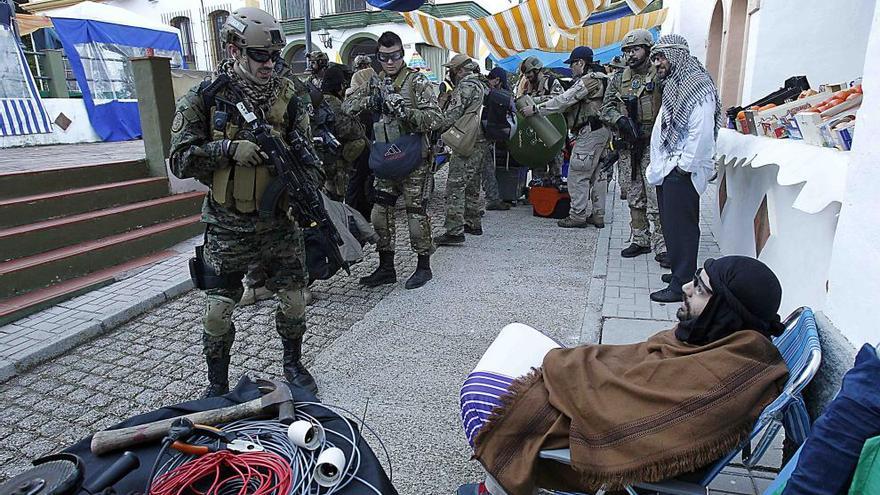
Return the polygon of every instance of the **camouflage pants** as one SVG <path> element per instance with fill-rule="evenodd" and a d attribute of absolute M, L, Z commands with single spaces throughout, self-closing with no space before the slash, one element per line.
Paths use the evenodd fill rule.
<path fill-rule="evenodd" d="M 337 201 L 343 200 L 346 196 L 349 178 L 349 171 L 351 167 L 349 163 L 342 159 L 336 159 L 324 165 L 325 181 L 324 186 L 330 197 Z"/>
<path fill-rule="evenodd" d="M 265 286 L 273 293 L 301 290 L 307 286 L 308 276 L 304 264 L 305 258 L 302 231 L 293 222 L 281 221 L 273 224 L 273 228 L 254 232 L 236 232 L 214 225 L 208 227 L 204 251 L 206 263 L 221 275 L 232 273 L 244 273 L 254 266 L 258 266 L 266 272 Z M 274 315 L 276 330 L 282 338 L 297 339 L 306 333 L 305 305 L 290 314 L 283 314 L 280 301 Z M 230 299 L 236 303 L 240 300 L 244 290 L 240 280 L 238 277 L 227 286 L 205 290 L 207 296 L 219 296 Z M 224 343 L 227 349 L 234 339 L 235 330 L 230 311 L 229 330 L 223 333 L 210 332 L 205 327 L 206 352 L 211 341 Z"/>
<path fill-rule="evenodd" d="M 569 216 L 578 220 L 584 220 L 592 214 L 604 215 L 607 185 L 601 172 L 599 162 L 611 133 L 604 127 L 595 131 L 584 131 L 578 137 L 573 148 L 569 165 L 568 182 L 568 188 L 571 199 Z"/>
<path fill-rule="evenodd" d="M 488 148 L 483 161 L 482 174 L 482 185 L 485 195 L 485 200 L 488 202 L 496 201 L 500 200 L 500 196 L 498 182 L 495 173 L 495 146 L 491 144 Z"/>
<path fill-rule="evenodd" d="M 619 154 L 619 157 L 617 163 L 617 182 L 619 190 L 622 195 L 622 199 L 627 199 L 631 183 L 631 173 L 632 173 L 629 159 L 623 160 L 623 154 L 629 151 L 621 147 L 616 147 Z"/>
<path fill-rule="evenodd" d="M 377 245 L 377 251 L 393 252 L 395 248 L 396 231 L 395 224 L 395 205 L 400 195 L 404 195 L 411 247 L 419 255 L 432 254 L 434 250 L 431 222 L 427 212 L 432 175 L 432 158 L 430 158 L 403 180 L 376 179 L 375 189 L 376 193 L 375 202 L 371 215 L 371 220 L 379 238 Z"/>
<path fill-rule="evenodd" d="M 650 154 L 646 148 L 643 154 L 640 165 L 633 178 L 631 151 L 627 149 L 619 151 L 619 174 L 631 179 L 627 192 L 627 200 L 630 208 L 631 224 L 631 239 L 634 244 L 645 247 L 651 247 L 654 253 L 658 254 L 666 251 L 659 211 L 656 187 L 647 184 L 645 173 L 650 161 Z"/>
<path fill-rule="evenodd" d="M 488 144 L 478 142 L 472 155 L 466 158 L 453 153 L 450 158 L 446 194 L 446 211 L 445 228 L 447 233 L 454 235 L 463 234 L 465 225 L 474 228 L 481 228 L 480 203 L 479 199 L 481 176 L 485 158 L 489 149 Z"/>

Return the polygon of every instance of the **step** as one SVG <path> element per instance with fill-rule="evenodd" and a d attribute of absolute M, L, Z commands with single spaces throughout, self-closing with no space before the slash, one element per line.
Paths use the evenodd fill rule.
<path fill-rule="evenodd" d="M 9 298 L 98 271 L 105 268 L 164 249 L 197 235 L 203 231 L 203 227 L 200 223 L 200 214 L 158 224 L 100 239 L 82 243 L 27 257 L 0 263 L 0 298 Z"/>
<path fill-rule="evenodd" d="M 0 199 L 15 198 L 25 192 L 30 195 L 62 191 L 67 189 L 93 186 L 111 182 L 117 182 L 148 177 L 148 168 L 144 159 L 115 161 L 75 167 L 48 168 L 35 171 L 28 171 L 14 172 L 0 174 Z"/>
<path fill-rule="evenodd" d="M 31 291 L 25 294 L 0 301 L 0 326 L 2 326 L 47 308 L 61 302 L 113 283 L 118 280 L 120 276 L 135 269 L 160 262 L 178 254 L 174 251 L 164 250 L 117 265 L 102 269 L 95 272 L 48 287 Z"/>
<path fill-rule="evenodd" d="M 117 182 L 9 199 L 0 200 L 0 228 L 19 226 L 65 216 L 73 215 L 103 209 L 109 207 L 153 199 L 168 195 L 168 180 L 164 177 L 151 177 Z"/>
<path fill-rule="evenodd" d="M 131 204 L 25 225 L 0 230 L 0 262 L 36 254 L 95 239 L 99 239 L 124 232 L 132 229 L 192 215 L 199 212 L 205 194 L 201 192 L 189 192 Z"/>

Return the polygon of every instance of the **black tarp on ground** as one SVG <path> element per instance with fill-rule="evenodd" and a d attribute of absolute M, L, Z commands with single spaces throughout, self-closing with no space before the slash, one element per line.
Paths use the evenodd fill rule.
<path fill-rule="evenodd" d="M 131 418 L 110 428 L 114 429 L 132 426 L 200 411 L 224 407 L 246 402 L 258 398 L 260 393 L 254 382 L 244 376 L 233 391 L 222 397 L 197 400 L 166 407 Z M 113 487 L 118 494 L 125 494 L 143 491 L 150 470 L 161 446 L 161 440 L 128 448 L 140 458 L 140 467 L 123 479 Z M 356 475 L 380 490 L 383 495 L 398 495 L 374 453 L 362 437 L 358 442 L 361 455 L 361 465 Z M 93 455 L 90 450 L 91 436 L 81 440 L 63 451 L 77 455 L 82 459 L 85 469 L 85 482 L 96 477 L 118 459 L 124 450 L 110 453 L 100 456 Z M 315 417 L 325 428 L 340 431 L 349 431 L 345 422 L 334 414 L 321 407 L 303 406 L 303 411 Z M 338 493 L 342 495 L 360 495 L 373 493 L 370 489 L 355 480 Z M 295 402 L 317 402 L 316 398 L 307 391 L 291 386 L 291 392 Z M 337 439 L 329 438 L 350 458 L 352 447 Z M 350 419 L 358 437 L 357 422 Z"/>

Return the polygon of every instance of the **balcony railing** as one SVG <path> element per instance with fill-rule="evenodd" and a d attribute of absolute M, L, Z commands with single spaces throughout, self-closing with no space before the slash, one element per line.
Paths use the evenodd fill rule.
<path fill-rule="evenodd" d="M 367 7 L 366 0 L 320 0 L 321 11 L 321 15 L 327 15 L 336 14 L 365 11 Z"/>
<path fill-rule="evenodd" d="M 312 1 L 312 17 L 315 18 L 328 15 L 356 12 L 362 12 L 367 10 L 367 5 L 366 0 L 278 0 L 277 4 L 270 0 L 263 3 L 271 10 L 277 9 L 279 18 L 287 20 L 294 19 L 302 19 L 305 15 L 305 1 Z"/>

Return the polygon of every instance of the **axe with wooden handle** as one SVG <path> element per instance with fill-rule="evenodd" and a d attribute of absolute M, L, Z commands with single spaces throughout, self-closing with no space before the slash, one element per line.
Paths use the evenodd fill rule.
<path fill-rule="evenodd" d="M 279 420 L 289 422 L 294 420 L 294 403 L 288 384 L 279 380 L 262 380 L 257 380 L 258 387 L 263 394 L 261 398 L 232 406 L 199 412 L 121 429 L 100 431 L 94 434 L 90 445 L 92 453 L 99 455 L 119 449 L 159 439 L 167 434 L 172 423 L 181 417 L 189 419 L 193 424 L 215 425 L 278 411 Z"/>

